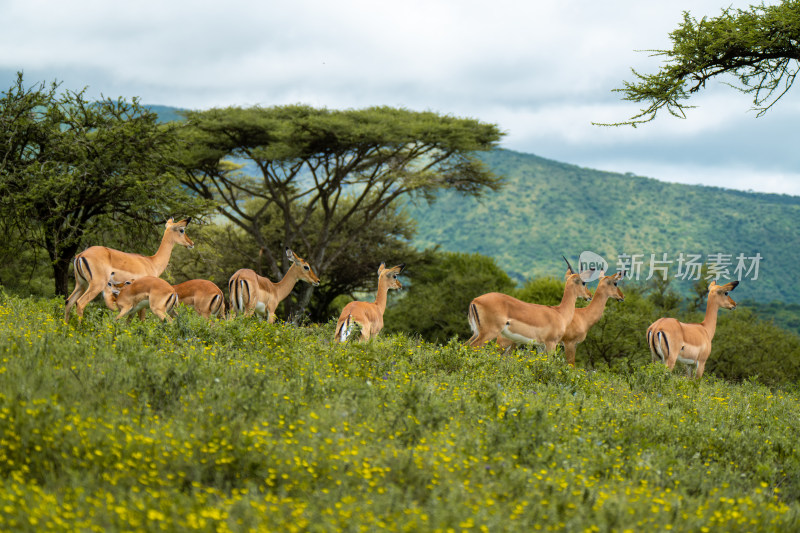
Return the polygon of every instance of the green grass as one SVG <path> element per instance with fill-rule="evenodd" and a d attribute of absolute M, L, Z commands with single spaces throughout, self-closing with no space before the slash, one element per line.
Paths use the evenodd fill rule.
<path fill-rule="evenodd" d="M 658 530 L 689 531 L 788 531 L 800 528 L 800 394 L 795 390 L 770 389 L 756 383 L 732 384 L 711 377 L 695 382 L 644 361 L 630 373 L 589 372 L 567 368 L 562 358 L 521 351 L 506 359 L 490 348 L 474 351 L 454 342 L 435 346 L 402 335 L 382 336 L 367 345 L 332 345 L 333 324 L 301 328 L 246 318 L 208 323 L 184 310 L 174 324 L 116 322 L 96 303 L 89 306 L 84 324 L 62 322 L 63 302 L 0 296 L 0 530 L 136 530 L 413 531 Z"/>

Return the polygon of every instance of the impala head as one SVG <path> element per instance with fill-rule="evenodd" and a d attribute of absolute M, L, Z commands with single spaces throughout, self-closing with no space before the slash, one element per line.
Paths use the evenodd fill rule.
<path fill-rule="evenodd" d="M 735 301 L 729 296 L 729 292 L 733 290 L 738 286 L 739 283 L 738 279 L 724 285 L 717 285 L 715 281 L 712 281 L 709 286 L 708 302 L 716 301 L 720 307 L 733 310 L 737 305 Z"/>
<path fill-rule="evenodd" d="M 402 272 L 405 267 L 404 263 L 390 268 L 386 268 L 384 263 L 381 263 L 378 271 L 379 281 L 379 285 L 382 279 L 387 279 L 389 289 L 401 289 L 402 285 L 398 279 L 398 275 Z"/>
<path fill-rule="evenodd" d="M 114 300 L 116 300 L 116 298 L 119 294 L 122 288 L 132 283 L 131 280 L 122 281 L 118 281 L 114 279 L 115 272 L 111 272 L 109 280 L 107 284 L 107 288 L 110 292 Z"/>
<path fill-rule="evenodd" d="M 623 278 L 626 272 L 617 272 L 616 274 L 606 277 L 604 271 L 601 271 L 598 285 L 595 291 L 595 297 L 602 294 L 620 301 L 624 301 L 624 295 L 617 285 Z"/>
<path fill-rule="evenodd" d="M 171 218 L 165 223 L 166 228 L 165 232 L 169 232 L 171 240 L 174 244 L 179 244 L 191 249 L 194 247 L 194 243 L 185 235 L 186 227 L 192 219 L 190 217 L 186 219 L 178 222 L 173 222 L 173 218 Z"/>
<path fill-rule="evenodd" d="M 590 278 L 593 271 L 589 270 L 580 273 L 576 273 L 569 262 L 566 257 L 562 256 L 567 264 L 568 268 L 565 275 L 566 288 L 572 289 L 577 291 L 577 297 L 590 301 L 592 297 L 586 284 L 586 280 Z"/>
<path fill-rule="evenodd" d="M 315 286 L 319 285 L 320 281 L 307 262 L 295 254 L 286 246 L 285 250 L 287 257 L 297 269 L 299 273 L 297 277 Z"/>

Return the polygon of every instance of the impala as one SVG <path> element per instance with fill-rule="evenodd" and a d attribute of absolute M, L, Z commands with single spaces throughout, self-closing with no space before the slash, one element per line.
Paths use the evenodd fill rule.
<path fill-rule="evenodd" d="M 104 290 L 112 272 L 116 272 L 119 278 L 128 280 L 146 276 L 159 277 L 167 267 L 174 245 L 179 244 L 191 249 L 195 244 L 184 234 L 191 217 L 175 223 L 171 217 L 166 223 L 166 227 L 159 247 L 155 255 L 151 256 L 123 252 L 102 246 L 93 246 L 78 254 L 73 262 L 76 287 L 66 302 L 64 320 L 68 321 L 70 311 L 74 305 L 80 321 L 86 305 Z"/>
<path fill-rule="evenodd" d="M 472 346 L 481 346 L 501 336 L 511 341 L 507 351 L 514 345 L 533 342 L 543 344 L 547 351 L 554 350 L 564 334 L 575 313 L 575 303 L 579 297 L 591 301 L 591 295 L 588 291 L 584 279 L 588 271 L 583 274 L 576 274 L 567 260 L 568 269 L 565 276 L 566 281 L 561 303 L 556 306 L 550 306 L 527 303 L 502 293 L 487 293 L 472 300 L 469 309 L 468 317 L 473 334 L 467 343 Z"/>
<path fill-rule="evenodd" d="M 661 318 L 649 326 L 646 337 L 653 361 L 661 360 L 672 371 L 677 360 L 687 365 L 687 376 L 691 376 L 691 366 L 695 367 L 695 378 L 699 379 L 703 375 L 705 364 L 711 351 L 712 341 L 715 334 L 718 311 L 720 307 L 727 309 L 735 309 L 737 303 L 729 296 L 729 292 L 735 289 L 740 282 L 733 281 L 724 285 L 719 285 L 713 280 L 709 286 L 705 319 L 700 323 L 683 323 L 673 318 Z"/>
<path fill-rule="evenodd" d="M 380 264 L 378 272 L 378 286 L 375 302 L 352 301 L 348 303 L 342 311 L 336 325 L 334 342 L 345 342 L 357 324 L 361 329 L 360 341 L 365 342 L 376 336 L 383 327 L 383 316 L 386 306 L 388 290 L 393 289 L 397 290 L 403 288 L 397 277 L 404 270 L 405 264 L 401 264 L 391 268 L 385 268 L 384 262 Z"/>
<path fill-rule="evenodd" d="M 269 323 L 273 323 L 275 319 L 275 311 L 279 303 L 289 295 L 297 282 L 303 280 L 315 286 L 319 286 L 319 279 L 305 260 L 294 254 L 287 246 L 285 252 L 292 265 L 281 280 L 275 283 L 249 269 L 240 269 L 229 279 L 229 287 L 230 307 L 238 313 L 244 312 L 245 316 L 249 316 L 256 312 L 262 315 L 266 315 Z"/>
<path fill-rule="evenodd" d="M 148 306 L 152 312 L 162 320 L 172 321 L 170 315 L 178 301 L 178 297 L 172 286 L 163 279 L 152 276 L 145 276 L 133 280 L 119 281 L 115 280 L 115 273 L 112 272 L 103 293 L 107 306 L 113 310 L 119 310 L 119 315 L 115 318 L 118 320 L 127 315 L 130 319 L 134 313 L 138 312 L 140 320 L 144 320 L 145 311 Z"/>
<path fill-rule="evenodd" d="M 609 298 L 613 298 L 619 301 L 624 301 L 624 295 L 617 285 L 625 273 L 619 272 L 611 276 L 606 276 L 601 272 L 600 280 L 591 301 L 587 307 L 575 309 L 575 313 L 562 338 L 566 360 L 571 366 L 575 367 L 575 357 L 577 344 L 584 341 L 589 331 L 601 318 Z"/>
<path fill-rule="evenodd" d="M 576 308 L 572 319 L 562 337 L 561 342 L 564 347 L 565 358 L 570 365 L 574 367 L 577 344 L 584 341 L 589 331 L 601 318 L 609 298 L 613 298 L 619 301 L 624 301 L 624 295 L 617 285 L 625 273 L 621 272 L 611 276 L 606 276 L 601 272 L 599 283 L 589 305 L 583 308 Z M 508 347 L 513 342 L 501 336 L 497 340 L 498 345 Z"/>
<path fill-rule="evenodd" d="M 221 316 L 225 319 L 225 312 L 224 295 L 217 285 L 210 281 L 201 279 L 194 279 L 173 286 L 179 300 L 178 302 L 194 308 L 201 316 L 207 319 L 213 316 Z"/>

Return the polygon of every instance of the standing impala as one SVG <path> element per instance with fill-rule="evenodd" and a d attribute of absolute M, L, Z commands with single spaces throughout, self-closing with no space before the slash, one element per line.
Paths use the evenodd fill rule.
<path fill-rule="evenodd" d="M 289 295 L 297 282 L 303 280 L 315 286 L 319 286 L 319 279 L 305 260 L 294 254 L 287 246 L 285 250 L 287 258 L 293 263 L 282 279 L 275 284 L 267 278 L 259 275 L 251 269 L 240 269 L 229 279 L 229 293 L 231 309 L 239 313 L 244 312 L 245 316 L 249 316 L 256 312 L 262 315 L 266 315 L 269 323 L 273 323 L 275 319 L 275 311 L 279 303 Z"/>
<path fill-rule="evenodd" d="M 691 376 L 691 366 L 695 367 L 695 377 L 698 379 L 702 377 L 705 365 L 711 351 L 712 341 L 715 334 L 718 311 L 720 307 L 727 309 L 735 309 L 736 304 L 728 294 L 738 286 L 739 281 L 733 281 L 724 285 L 718 285 L 713 280 L 709 286 L 705 319 L 700 323 L 683 323 L 673 318 L 661 318 L 649 326 L 647 333 L 647 341 L 650 349 L 653 362 L 659 360 L 665 363 L 671 371 L 678 360 L 687 365 L 687 376 Z"/>
<path fill-rule="evenodd" d="M 624 296 L 617 283 L 622 279 L 625 273 L 621 272 L 611 276 L 606 276 L 601 272 L 599 283 L 589 305 L 583 308 L 576 308 L 572 319 L 565 331 L 561 340 L 564 346 L 564 352 L 567 363 L 574 367 L 577 344 L 584 341 L 589 331 L 601 318 L 609 298 L 613 298 L 619 301 L 624 301 Z M 497 344 L 501 346 L 508 346 L 513 343 L 501 335 L 497 340 Z"/>
<path fill-rule="evenodd" d="M 162 320 L 172 321 L 170 315 L 178 301 L 178 297 L 172 286 L 163 279 L 152 276 L 141 277 L 134 280 L 120 281 L 115 280 L 115 273 L 112 272 L 106 286 L 104 293 L 105 302 L 110 309 L 119 311 L 118 320 L 125 316 L 132 318 L 133 313 L 138 313 L 139 319 L 143 321 L 147 307 Z"/>
<path fill-rule="evenodd" d="M 562 338 L 567 362 L 574 367 L 577 344 L 584 341 L 589 331 L 601 318 L 609 298 L 613 298 L 619 301 L 624 301 L 624 296 L 617 283 L 623 278 L 625 272 L 619 272 L 611 276 L 606 276 L 601 272 L 599 283 L 588 306 L 583 308 L 576 308 L 575 313 Z"/>
<path fill-rule="evenodd" d="M 535 342 L 544 345 L 547 351 L 554 350 L 564 334 L 575 313 L 575 303 L 579 297 L 592 300 L 581 274 L 575 273 L 567 260 L 568 269 L 565 276 L 566 281 L 561 303 L 556 306 L 550 306 L 527 303 L 502 293 L 488 293 L 473 299 L 470 305 L 468 317 L 473 334 L 467 343 L 472 346 L 481 346 L 501 336 L 515 344 Z M 512 348 L 510 344 L 506 352 Z"/>
<path fill-rule="evenodd" d="M 401 289 L 402 285 L 397 278 L 406 265 L 402 264 L 387 269 L 382 262 L 378 271 L 378 287 L 375 302 L 352 301 L 347 304 L 342 311 L 336 325 L 334 338 L 334 342 L 345 342 L 357 324 L 361 329 L 361 342 L 365 342 L 376 336 L 383 327 L 383 315 L 387 304 L 388 289 Z"/>
<path fill-rule="evenodd" d="M 102 246 L 93 246 L 78 254 L 73 262 L 76 287 L 66 302 L 64 318 L 68 322 L 70 312 L 74 304 L 78 316 L 81 321 L 85 306 L 106 288 L 111 272 L 116 272 L 119 279 L 134 279 L 145 276 L 159 277 L 167 267 L 174 245 L 179 244 L 191 249 L 195 244 L 184 234 L 191 217 L 175 223 L 171 217 L 166 223 L 166 227 L 159 247 L 155 255 L 151 256 L 123 252 Z"/>
<path fill-rule="evenodd" d="M 178 302 L 194 308 L 201 316 L 207 319 L 213 316 L 221 316 L 225 319 L 225 312 L 224 295 L 217 285 L 210 281 L 201 279 L 194 279 L 173 286 L 179 300 Z"/>

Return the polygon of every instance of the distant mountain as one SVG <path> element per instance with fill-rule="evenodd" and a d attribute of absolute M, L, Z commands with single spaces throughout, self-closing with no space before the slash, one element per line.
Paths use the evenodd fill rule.
<path fill-rule="evenodd" d="M 727 268 L 730 277 L 736 277 L 737 256 L 742 255 L 742 264 L 743 281 L 734 296 L 767 303 L 774 300 L 800 304 L 800 291 L 796 290 L 792 274 L 800 261 L 800 197 L 746 192 L 712 187 L 665 183 L 650 178 L 593 170 L 507 150 L 496 150 L 480 156 L 492 170 L 508 179 L 502 190 L 476 200 L 450 192 L 442 192 L 433 206 L 411 205 L 408 211 L 418 222 L 417 243 L 421 248 L 437 244 L 444 250 L 481 253 L 495 258 L 501 267 L 518 280 L 545 275 L 561 277 L 565 270 L 562 253 L 576 263 L 580 253 L 587 250 L 602 255 L 614 270 L 622 254 L 640 254 L 640 279 L 644 280 L 651 272 L 651 255 L 656 267 L 667 267 L 675 289 L 686 294 L 694 282 L 677 274 L 680 254 L 687 260 L 691 253 L 700 257 L 694 262 L 707 262 L 709 258 L 719 260 L 720 270 Z M 664 269 L 654 269 L 653 274 L 661 276 Z M 754 279 L 756 262 L 758 267 L 758 278 Z"/>
<path fill-rule="evenodd" d="M 146 105 L 147 108 L 158 115 L 158 122 L 167 122 L 184 120 L 184 117 L 179 113 L 186 110 L 179 108 L 175 108 L 170 106 L 156 105 Z"/>

